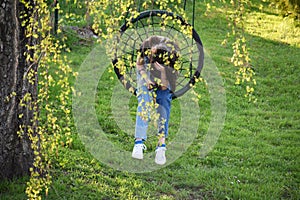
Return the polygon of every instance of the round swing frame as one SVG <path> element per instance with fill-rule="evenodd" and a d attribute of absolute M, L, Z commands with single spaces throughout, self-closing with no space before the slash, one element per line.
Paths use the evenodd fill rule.
<path fill-rule="evenodd" d="M 186 73 L 183 78 L 188 80 L 188 81 L 181 79 L 178 80 L 178 84 L 176 81 L 177 88 L 180 86 L 179 88 L 174 91 L 172 95 L 172 99 L 178 98 L 184 94 L 193 87 L 197 80 L 200 76 L 203 66 L 204 62 L 204 51 L 202 42 L 199 35 L 193 27 L 180 16 L 168 11 L 162 10 L 148 10 L 139 13 L 137 17 L 133 18 L 128 22 L 123 24 L 120 28 L 119 35 L 116 46 L 122 42 L 122 37 L 126 32 L 129 28 L 134 28 L 135 24 L 140 22 L 144 19 L 150 19 L 151 24 L 147 24 L 153 26 L 155 23 L 153 19 L 154 17 L 161 18 L 163 17 L 161 16 L 170 17 L 175 20 L 179 20 L 181 25 L 186 26 L 191 26 L 192 30 L 191 45 L 196 45 L 197 52 L 196 53 L 196 59 L 191 59 L 187 62 L 189 62 L 189 69 L 188 77 L 186 77 Z M 137 94 L 137 90 L 134 83 L 134 78 L 131 78 L 131 81 L 127 80 L 126 79 L 125 75 L 127 73 L 131 76 L 136 76 L 135 72 L 132 72 L 134 67 L 130 66 L 126 66 L 125 74 L 118 68 L 118 62 L 123 58 L 119 56 L 115 52 L 115 56 L 112 61 L 114 68 L 114 70 L 118 78 L 127 90 L 128 90 L 135 95 Z M 131 58 L 134 59 L 136 53 L 136 49 L 135 51 L 133 48 L 131 52 L 126 52 L 127 54 L 131 54 Z M 184 34 L 174 26 L 167 26 L 171 31 L 172 29 L 182 34 Z M 183 62 L 179 70 L 179 74 L 187 69 L 183 69 Z M 142 24 L 143 28 L 146 25 Z M 131 63 L 134 63 L 133 59 Z M 192 63 L 196 61 L 196 64 Z"/>

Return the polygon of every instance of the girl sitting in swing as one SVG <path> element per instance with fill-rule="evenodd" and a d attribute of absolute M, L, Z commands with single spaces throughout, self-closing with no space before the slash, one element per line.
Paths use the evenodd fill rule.
<path fill-rule="evenodd" d="M 175 89 L 177 76 L 178 74 L 176 70 L 176 63 L 179 57 L 178 54 L 179 49 L 177 44 L 171 41 L 169 38 L 161 36 L 151 36 L 142 43 L 136 64 L 137 72 L 137 91 L 138 103 L 136 119 L 135 134 L 135 142 L 131 157 L 138 159 L 143 159 L 143 152 L 146 148 L 144 142 L 147 138 L 147 134 L 148 124 L 150 120 L 150 110 L 153 104 L 157 102 L 156 111 L 159 115 L 158 120 L 158 142 L 156 150 L 155 162 L 160 165 L 166 164 L 166 158 L 165 153 L 166 149 L 166 145 L 165 141 L 168 135 L 168 128 L 171 108 L 172 94 Z"/>

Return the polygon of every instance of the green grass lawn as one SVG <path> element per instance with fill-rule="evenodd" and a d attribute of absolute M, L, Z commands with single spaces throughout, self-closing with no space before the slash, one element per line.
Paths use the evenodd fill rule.
<path fill-rule="evenodd" d="M 226 93 L 226 104 L 227 110 L 225 124 L 217 143 L 212 150 L 204 158 L 199 155 L 211 119 L 210 96 L 204 84 L 199 82 L 197 90 L 203 96 L 199 101 L 200 113 L 200 123 L 196 137 L 190 147 L 178 160 L 159 170 L 146 173 L 132 173 L 116 170 L 100 162 L 89 153 L 81 142 L 74 126 L 74 142 L 70 149 L 61 149 L 62 154 L 52 169 L 53 183 L 46 199 L 220 199 L 300 199 L 300 77 L 300 28 L 292 28 L 290 20 L 283 20 L 273 8 L 266 7 L 262 11 L 258 10 L 259 5 L 253 4 L 252 11 L 247 16 L 247 22 L 245 26 L 248 41 L 247 45 L 250 49 L 251 63 L 255 69 L 257 84 L 255 91 L 257 103 L 250 103 L 244 96 L 244 87 L 235 85 L 235 69 L 230 62 L 232 52 L 230 43 L 226 46 L 220 45 L 227 33 L 227 23 L 224 11 L 218 6 L 204 17 L 205 4 L 197 3 L 197 7 L 195 27 L 201 37 L 206 51 L 216 64 L 224 82 Z M 112 89 L 118 81 L 109 79 L 111 75 L 106 71 L 98 90 L 95 107 L 100 126 L 104 129 L 109 139 L 120 147 L 130 151 L 134 140 L 116 126 L 110 109 Z M 25 199 L 26 178 L 16 180 L 0 182 L 0 199 Z M 93 47 L 80 45 L 75 43 L 70 57 L 73 62 L 76 71 Z M 173 106 L 170 129 L 170 142 L 172 142 L 172 134 L 178 127 L 180 117 L 176 116 L 179 110 L 177 99 Z M 150 136 L 148 145 L 148 152 L 154 151 L 155 137 Z M 136 103 L 135 98 L 130 100 L 133 119 Z"/>

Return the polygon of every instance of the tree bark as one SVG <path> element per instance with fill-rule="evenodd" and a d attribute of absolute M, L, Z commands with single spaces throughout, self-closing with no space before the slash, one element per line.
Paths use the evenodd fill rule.
<path fill-rule="evenodd" d="M 33 165 L 33 160 L 34 158 L 30 140 L 28 136 L 28 131 L 27 127 L 31 127 L 35 124 L 33 120 L 34 113 L 34 109 L 30 109 L 37 99 L 37 77 L 35 77 L 33 84 L 29 82 L 25 75 L 30 69 L 37 71 L 37 65 L 27 61 L 23 52 L 28 52 L 26 45 L 27 44 L 31 45 L 35 42 L 33 38 L 25 38 L 25 32 L 26 28 L 22 25 L 22 20 L 26 20 L 26 18 L 30 17 L 30 11 L 22 4 L 17 0 L 0 0 L 0 105 L 0 179 L 17 177 L 29 174 L 29 170 Z M 26 94 L 31 96 L 31 101 L 26 102 L 27 106 L 21 106 L 20 101 Z M 24 12 L 29 13 L 27 17 L 20 19 L 20 12 Z M 19 129 L 24 124 L 24 130 L 22 135 L 18 134 Z"/>

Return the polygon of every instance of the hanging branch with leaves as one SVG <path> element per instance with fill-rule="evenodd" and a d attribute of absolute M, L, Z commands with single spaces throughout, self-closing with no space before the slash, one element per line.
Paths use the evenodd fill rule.
<path fill-rule="evenodd" d="M 231 0 L 231 4 L 234 10 L 229 16 L 231 29 L 231 33 L 228 34 L 234 36 L 234 41 L 232 44 L 233 56 L 232 54 L 231 61 L 234 66 L 238 68 L 235 74 L 236 78 L 235 84 L 240 85 L 246 85 L 246 90 L 245 97 L 250 101 L 256 102 L 256 98 L 254 95 L 254 86 L 256 85 L 256 81 L 254 77 L 255 75 L 254 69 L 251 64 L 251 61 L 247 45 L 247 41 L 244 30 L 244 25 L 246 10 L 246 6 L 250 5 L 250 0 Z"/>

